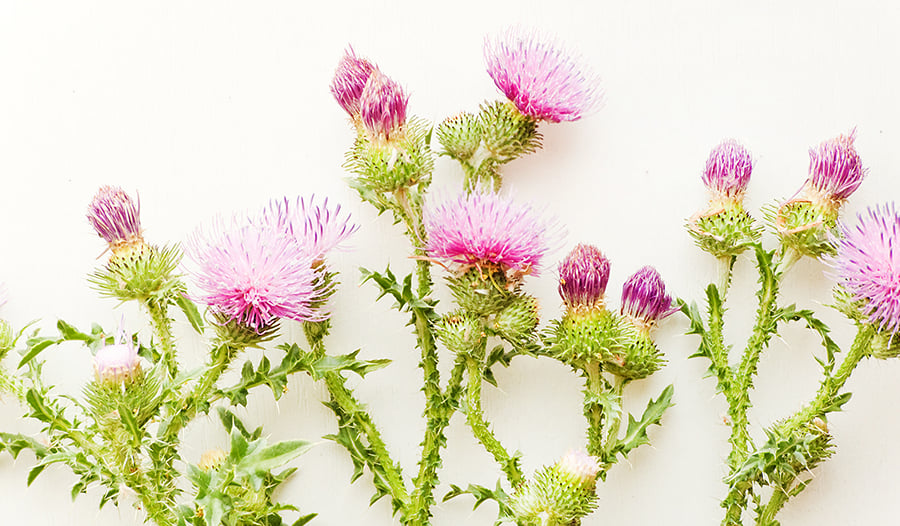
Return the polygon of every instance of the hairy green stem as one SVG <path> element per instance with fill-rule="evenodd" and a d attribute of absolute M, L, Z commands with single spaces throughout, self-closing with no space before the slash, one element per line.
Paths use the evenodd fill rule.
<path fill-rule="evenodd" d="M 789 496 L 786 492 L 779 488 L 776 488 L 766 505 L 760 513 L 756 522 L 757 526 L 774 526 L 778 524 L 774 519 L 776 515 L 782 508 L 789 498 Z"/>
<path fill-rule="evenodd" d="M 161 359 L 167 370 L 169 380 L 174 379 L 178 373 L 178 366 L 175 346 L 171 326 L 171 321 L 167 313 L 167 303 L 160 301 L 149 300 L 142 302 L 150 315 L 154 333 L 158 339 L 159 343 Z"/>
<path fill-rule="evenodd" d="M 624 389 L 628 382 L 625 378 L 617 377 L 615 382 L 613 391 L 615 395 L 621 411 L 616 412 L 612 420 L 608 425 L 606 444 L 604 448 L 604 454 L 602 458 L 611 460 L 613 458 L 612 451 L 618 442 L 618 436 L 622 418 L 625 413 L 623 406 L 623 395 Z"/>
<path fill-rule="evenodd" d="M 602 457 L 604 449 L 603 444 L 603 408 L 595 402 L 590 404 L 590 408 L 585 407 L 585 416 L 588 420 L 588 428 L 587 432 L 588 440 L 587 450 L 590 455 Z M 586 381 L 586 389 L 585 393 L 586 397 L 595 397 L 601 395 L 606 386 L 606 382 L 602 376 L 599 361 L 592 359 L 585 365 Z"/>
<path fill-rule="evenodd" d="M 524 481 L 524 476 L 519 465 L 518 456 L 510 455 L 493 433 L 485 419 L 481 403 L 481 389 L 483 374 L 483 363 L 471 355 L 466 358 L 468 380 L 466 398 L 466 410 L 467 422 L 475 436 L 500 466 L 512 488 L 518 487 Z"/>

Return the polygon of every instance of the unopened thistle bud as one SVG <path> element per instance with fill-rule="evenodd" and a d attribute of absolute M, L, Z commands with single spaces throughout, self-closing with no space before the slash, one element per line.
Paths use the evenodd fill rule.
<path fill-rule="evenodd" d="M 595 509 L 597 504 L 597 498 L 595 492 L 596 480 L 601 468 L 597 459 L 579 451 L 568 453 L 553 466 L 546 467 L 537 472 L 534 478 L 519 487 L 511 498 L 510 507 L 516 521 L 520 524 L 531 526 L 580 524 L 580 519 Z"/>
<path fill-rule="evenodd" d="M 385 75 L 376 68 L 369 77 L 359 101 L 359 108 L 361 123 L 371 142 L 377 145 L 389 144 L 402 138 L 407 118 L 407 107 L 409 98 L 400 85 Z"/>
<path fill-rule="evenodd" d="M 623 286 L 622 297 L 621 313 L 630 319 L 635 326 L 645 332 L 654 326 L 656 322 L 678 310 L 672 306 L 672 299 L 666 292 L 665 285 L 656 269 L 650 266 L 644 266 L 627 279 Z"/>
<path fill-rule="evenodd" d="M 728 257 L 741 253 L 750 244 L 758 240 L 761 234 L 760 230 L 743 207 L 743 198 L 752 172 L 753 164 L 749 151 L 734 140 L 725 140 L 711 151 L 702 176 L 703 182 L 712 193 L 707 210 L 696 214 L 688 220 L 689 231 L 701 248 L 717 257 Z"/>
<path fill-rule="evenodd" d="M 113 254 L 113 259 L 128 257 L 136 252 L 141 253 L 146 247 L 142 235 L 139 211 L 139 204 L 132 200 L 130 196 L 119 187 L 103 186 L 98 190 L 89 207 L 87 217 L 99 236 L 107 242 Z"/>
<path fill-rule="evenodd" d="M 610 262 L 599 249 L 591 245 L 578 244 L 559 265 L 559 280 L 558 291 L 569 310 L 591 310 L 603 307 L 605 291 L 608 283 L 610 272 Z"/>
<path fill-rule="evenodd" d="M 96 381 L 105 386 L 118 386 L 123 384 L 128 385 L 142 378 L 142 369 L 140 363 L 140 359 L 134 346 L 130 341 L 108 345 L 98 350 L 93 360 Z"/>
<path fill-rule="evenodd" d="M 784 245 L 803 255 L 817 257 L 832 250 L 829 239 L 837 221 L 840 208 L 845 200 L 859 187 L 866 173 L 854 144 L 855 134 L 855 129 L 850 134 L 825 141 L 809 151 L 810 157 L 809 175 L 798 196 L 783 203 L 776 212 L 774 220 L 776 229 Z"/>
<path fill-rule="evenodd" d="M 333 95 L 339 104 L 351 117 L 357 124 L 360 117 L 360 100 L 369 77 L 376 68 L 372 63 L 365 59 L 356 56 L 352 48 L 348 47 L 335 72 L 330 88 Z"/>

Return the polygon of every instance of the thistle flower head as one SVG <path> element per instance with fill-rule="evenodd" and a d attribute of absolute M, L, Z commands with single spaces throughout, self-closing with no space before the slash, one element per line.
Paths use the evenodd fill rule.
<path fill-rule="evenodd" d="M 353 50 L 350 46 L 346 51 L 335 72 L 330 88 L 333 95 L 342 108 L 353 118 L 358 119 L 360 112 L 360 99 L 369 77 L 376 68 L 372 63 L 365 59 L 356 56 Z"/>
<path fill-rule="evenodd" d="M 496 37 L 484 39 L 484 55 L 488 72 L 495 84 L 522 114 L 529 116 L 536 120 L 544 120 L 556 123 L 563 121 L 576 121 L 600 105 L 602 94 L 597 76 L 577 60 L 557 43 L 538 34 L 517 29 L 511 29 Z"/>
<path fill-rule="evenodd" d="M 227 455 L 221 448 L 215 448 L 206 451 L 202 454 L 198 464 L 199 468 L 204 471 L 216 470 L 225 460 Z"/>
<path fill-rule="evenodd" d="M 400 85 L 385 75 L 376 68 L 371 73 L 359 100 L 361 123 L 372 141 L 378 143 L 388 143 L 397 138 L 401 137 L 406 120 L 407 107 L 409 98 Z"/>
<path fill-rule="evenodd" d="M 98 350 L 93 359 L 96 382 L 105 385 L 118 385 L 129 382 L 139 376 L 141 372 L 140 360 L 134 345 L 130 340 L 122 338 L 122 342 L 104 346 Z"/>
<path fill-rule="evenodd" d="M 855 130 L 852 130 L 848 136 L 841 135 L 823 142 L 809 151 L 810 156 L 809 175 L 807 179 L 807 190 L 812 194 L 811 199 L 817 198 L 840 202 L 849 197 L 860 185 L 867 171 L 862 165 L 861 159 L 854 146 Z"/>
<path fill-rule="evenodd" d="M 111 186 L 102 186 L 94 197 L 88 208 L 87 218 L 95 230 L 108 244 L 114 255 L 121 255 L 130 251 L 135 247 L 144 246 L 140 221 L 139 204 L 120 188 Z"/>
<path fill-rule="evenodd" d="M 666 293 L 665 285 L 656 269 L 646 265 L 630 276 L 623 286 L 621 312 L 633 320 L 641 328 L 648 329 L 659 320 L 671 314 L 677 309 L 672 306 L 672 298 Z"/>
<path fill-rule="evenodd" d="M 879 329 L 894 335 L 900 331 L 900 215 L 892 204 L 868 209 L 858 215 L 858 224 L 854 227 L 841 223 L 842 238 L 837 241 L 836 255 L 825 259 L 833 270 L 834 277 L 855 302 L 859 302 L 863 314 L 868 317 L 868 321 Z"/>
<path fill-rule="evenodd" d="M 578 481 L 583 488 L 593 488 L 601 468 L 600 464 L 597 458 L 589 455 L 581 450 L 567 452 L 556 464 L 556 469 L 561 473 L 569 476 Z"/>
<path fill-rule="evenodd" d="M 593 245 L 578 244 L 560 264 L 558 269 L 559 275 L 558 292 L 569 309 L 583 307 L 592 308 L 603 304 L 604 296 L 610 273 L 610 261 Z"/>
<path fill-rule="evenodd" d="M 349 213 L 343 213 L 340 204 L 330 207 L 327 198 L 320 203 L 316 202 L 315 195 L 308 198 L 298 197 L 293 200 L 286 198 L 272 200 L 263 210 L 260 220 L 260 225 L 270 225 L 282 230 L 295 239 L 312 258 L 314 262 L 321 261 L 330 250 L 340 248 L 341 243 L 357 230 L 358 225 L 351 223 Z"/>
<path fill-rule="evenodd" d="M 541 260 L 549 249 L 550 236 L 554 234 L 552 222 L 542 217 L 530 206 L 517 204 L 494 193 L 477 191 L 469 194 L 464 193 L 455 199 L 436 205 L 427 206 L 423 217 L 428 237 L 426 249 L 429 256 L 461 265 L 465 269 L 473 267 L 499 269 L 514 278 L 538 272 Z"/>
<path fill-rule="evenodd" d="M 703 176 L 703 182 L 713 193 L 718 199 L 741 200 L 748 184 L 752 170 L 752 159 L 748 150 L 734 140 L 725 140 L 712 150 L 707 161 Z"/>
<path fill-rule="evenodd" d="M 277 225 L 236 218 L 228 225 L 219 220 L 208 230 L 198 230 L 188 242 L 187 253 L 199 268 L 194 273 L 197 284 L 204 293 L 198 298 L 210 307 L 214 314 L 261 334 L 274 325 L 278 318 L 286 318 L 298 321 L 320 321 L 327 316 L 315 307 L 328 293 L 318 286 L 321 282 L 321 271 L 313 268 L 314 254 L 309 253 L 303 245 Z"/>

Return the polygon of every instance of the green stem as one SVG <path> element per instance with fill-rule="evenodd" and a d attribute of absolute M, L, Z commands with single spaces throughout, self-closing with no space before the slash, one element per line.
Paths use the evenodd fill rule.
<path fill-rule="evenodd" d="M 774 526 L 778 524 L 774 519 L 776 515 L 782 508 L 789 498 L 786 492 L 779 488 L 776 488 L 766 505 L 759 515 L 756 522 L 757 526 Z"/>
<path fill-rule="evenodd" d="M 622 418 L 625 413 L 624 409 L 616 412 L 608 427 L 606 444 L 604 448 L 604 454 L 602 458 L 606 459 L 613 460 L 612 450 L 618 442 L 618 436 Z M 615 382 L 613 391 L 615 395 L 620 408 L 623 408 L 623 394 L 624 388 L 629 381 L 621 377 L 617 377 Z"/>
<path fill-rule="evenodd" d="M 6 392 L 14 395 L 22 404 L 27 404 L 25 396 L 27 392 L 27 388 L 24 381 L 14 374 L 9 373 L 6 369 L 0 366 L 0 393 Z"/>
<path fill-rule="evenodd" d="M 588 431 L 587 429 L 588 441 L 587 450 L 590 455 L 602 457 L 604 451 L 603 442 L 603 407 L 599 403 L 593 402 L 585 406 L 585 415 L 588 420 Z M 586 384 L 586 397 L 596 397 L 602 394 L 606 386 L 606 382 L 602 376 L 599 361 L 593 359 L 589 361 L 584 369 L 587 377 Z"/>
<path fill-rule="evenodd" d="M 154 333 L 158 339 L 160 350 L 161 359 L 166 367 L 169 379 L 174 379 L 178 373 L 178 366 L 175 347 L 171 327 L 171 321 L 167 314 L 167 305 L 165 302 L 149 300 L 149 301 L 142 302 L 150 315 Z"/>
<path fill-rule="evenodd" d="M 518 487 L 523 481 L 524 477 L 519 464 L 519 458 L 514 455 L 510 455 L 493 433 L 485 420 L 481 402 L 481 391 L 483 368 L 481 361 L 472 356 L 468 356 L 466 360 L 468 377 L 466 403 L 467 422 L 475 436 L 500 466 L 510 484 L 514 488 Z"/>

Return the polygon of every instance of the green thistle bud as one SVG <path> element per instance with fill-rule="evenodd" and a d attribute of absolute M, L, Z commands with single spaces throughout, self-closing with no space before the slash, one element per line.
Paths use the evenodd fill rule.
<path fill-rule="evenodd" d="M 227 346 L 236 350 L 243 349 L 249 347 L 258 347 L 263 343 L 272 339 L 276 336 L 279 326 L 277 321 L 267 326 L 256 329 L 252 328 L 236 319 L 229 319 L 224 315 L 220 313 L 214 313 L 214 326 L 217 338 L 221 345 Z"/>
<path fill-rule="evenodd" d="M 449 314 L 441 320 L 441 322 L 435 326 L 437 336 L 440 340 L 447 348 L 456 353 L 467 352 L 476 347 L 476 342 L 486 337 L 481 322 L 468 316 L 462 310 Z"/>
<path fill-rule="evenodd" d="M 740 254 L 750 245 L 759 241 L 761 234 L 761 229 L 754 220 L 744 209 L 740 202 L 712 203 L 709 209 L 690 218 L 687 225 L 689 233 L 694 239 L 699 248 L 717 257 L 728 257 Z"/>
<path fill-rule="evenodd" d="M 771 216 L 774 228 L 784 247 L 791 249 L 802 255 L 814 257 L 832 253 L 833 249 L 830 239 L 835 230 L 838 216 L 838 209 L 829 207 L 823 207 L 807 199 L 790 199 L 781 205 Z"/>
<path fill-rule="evenodd" d="M 600 469 L 598 460 L 581 452 L 570 452 L 552 466 L 546 467 L 538 471 L 533 479 L 520 486 L 511 498 L 510 507 L 517 522 L 525 526 L 564 525 L 579 525 L 581 518 L 593 511 L 597 504 L 595 489 L 596 479 Z"/>
<path fill-rule="evenodd" d="M 530 296 L 520 296 L 510 305 L 498 313 L 491 321 L 491 329 L 509 341 L 527 341 L 532 337 L 539 322 L 538 312 L 539 308 L 537 300 Z"/>
<path fill-rule="evenodd" d="M 588 361 L 611 362 L 620 361 L 619 355 L 623 340 L 623 333 L 626 329 L 622 319 L 615 314 L 604 309 L 569 311 L 560 321 L 556 322 L 551 338 L 556 357 L 565 363 L 572 365 L 582 364 Z"/>
<path fill-rule="evenodd" d="M 411 187 L 423 182 L 430 183 L 430 175 L 433 169 L 433 160 L 430 148 L 430 128 L 425 122 L 411 118 L 405 125 L 403 134 L 388 143 L 373 140 L 364 134 L 359 134 L 348 155 L 345 167 L 358 176 L 358 183 L 369 190 L 377 192 L 393 192 L 403 188 Z"/>
<path fill-rule="evenodd" d="M 634 380 L 645 378 L 657 371 L 665 362 L 659 349 L 649 336 L 649 332 L 639 331 L 625 331 L 624 337 L 625 342 L 621 347 L 614 350 L 612 357 L 604 361 L 604 369 L 609 372 L 625 379 Z"/>
<path fill-rule="evenodd" d="M 480 120 L 474 114 L 463 112 L 445 120 L 436 130 L 437 139 L 443 147 L 445 154 L 460 161 L 469 161 L 475 154 L 482 142 L 482 132 Z"/>
<path fill-rule="evenodd" d="M 538 121 L 531 117 L 520 113 L 511 102 L 498 102 L 482 105 L 480 115 L 481 127 L 483 131 L 484 146 L 490 158 L 501 164 L 511 161 L 525 154 L 532 153 L 541 147 L 542 135 L 537 131 Z"/>

